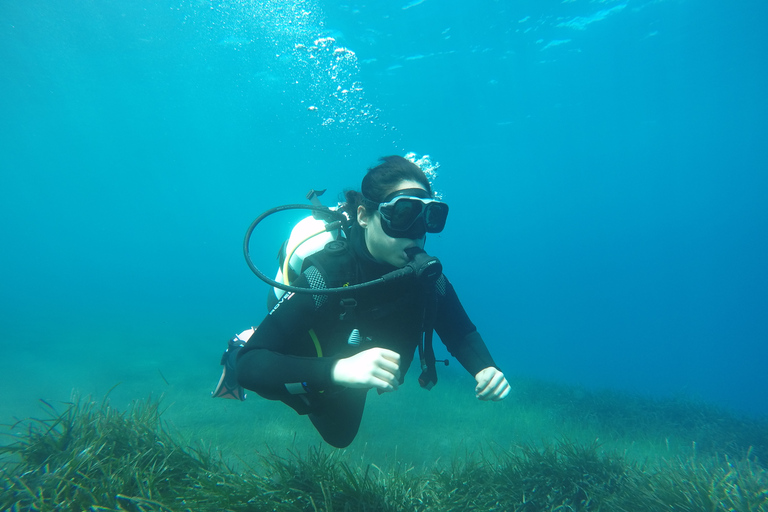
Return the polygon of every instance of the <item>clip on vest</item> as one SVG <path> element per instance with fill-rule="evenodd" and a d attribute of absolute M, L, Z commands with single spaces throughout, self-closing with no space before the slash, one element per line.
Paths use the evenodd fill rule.
<path fill-rule="evenodd" d="M 352 312 L 357 305 L 356 299 L 352 298 L 345 298 L 340 301 L 340 305 L 343 309 L 342 313 L 339 315 L 339 319 L 342 320 L 346 319 L 347 314 Z"/>

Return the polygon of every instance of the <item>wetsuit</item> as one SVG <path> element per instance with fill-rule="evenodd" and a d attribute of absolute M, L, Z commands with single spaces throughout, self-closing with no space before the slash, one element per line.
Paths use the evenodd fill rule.
<path fill-rule="evenodd" d="M 240 385 L 268 399 L 281 400 L 301 414 L 307 414 L 328 444 L 339 447 L 347 446 L 354 439 L 360 425 L 367 390 L 343 387 L 333 383 L 331 374 L 335 361 L 374 347 L 390 349 L 400 354 L 401 384 L 422 339 L 425 326 L 430 323 L 450 352 L 473 376 L 486 367 L 497 367 L 475 327 L 466 314 L 452 286 L 443 274 L 435 283 L 425 285 L 411 276 L 345 294 L 320 295 L 287 293 L 272 309 L 238 355 L 237 372 Z M 300 287 L 322 289 L 370 281 L 392 271 L 395 267 L 375 261 L 367 249 L 361 229 L 355 224 L 347 242 L 342 244 L 340 251 L 326 249 L 306 260 L 304 270 L 293 284 Z M 359 329 L 360 345 L 347 343 L 352 329 Z M 425 323 L 425 316 L 433 319 Z"/>

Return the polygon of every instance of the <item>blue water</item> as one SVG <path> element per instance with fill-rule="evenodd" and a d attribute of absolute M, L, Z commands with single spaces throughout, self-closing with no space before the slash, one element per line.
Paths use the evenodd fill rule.
<path fill-rule="evenodd" d="M 0 298 L 1 402 L 8 404 L 67 394 L 72 386 L 104 391 L 118 379 L 125 394 L 144 396 L 147 379 L 182 374 L 187 360 L 210 359 L 211 373 L 199 378 L 213 384 L 223 341 L 263 317 L 266 288 L 248 271 L 241 254 L 242 237 L 250 221 L 269 206 L 303 202 L 308 188 L 329 188 L 328 204 L 345 188 L 357 187 L 365 169 L 383 155 L 415 152 L 441 164 L 435 186 L 452 208 L 446 230 L 428 241 L 428 251 L 440 257 L 467 310 L 506 374 L 657 396 L 685 396 L 759 416 L 768 414 L 768 131 L 766 3 L 668 0 L 479 1 L 433 0 L 357 3 L 306 1 L 79 1 L 5 0 L 0 5 Z M 290 222 L 284 219 L 266 227 L 255 258 L 271 272 L 277 247 Z"/>

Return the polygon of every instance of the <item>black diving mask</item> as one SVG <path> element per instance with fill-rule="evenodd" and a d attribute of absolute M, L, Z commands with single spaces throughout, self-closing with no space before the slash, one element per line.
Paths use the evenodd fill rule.
<path fill-rule="evenodd" d="M 377 205 L 381 218 L 381 225 L 384 232 L 390 237 L 399 238 L 420 239 L 427 233 L 439 233 L 444 229 L 449 208 L 446 203 L 429 198 L 428 193 L 421 188 L 399 190 L 389 196 L 381 203 L 365 200 L 373 206 Z"/>

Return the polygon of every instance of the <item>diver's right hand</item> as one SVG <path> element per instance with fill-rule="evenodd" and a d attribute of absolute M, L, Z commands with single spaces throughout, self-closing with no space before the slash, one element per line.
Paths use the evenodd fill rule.
<path fill-rule="evenodd" d="M 332 378 L 335 384 L 353 388 L 376 388 L 383 392 L 396 390 L 399 385 L 400 372 L 399 368 L 400 362 L 400 355 L 396 352 L 382 348 L 371 348 L 350 357 L 338 360 L 332 369 Z"/>

